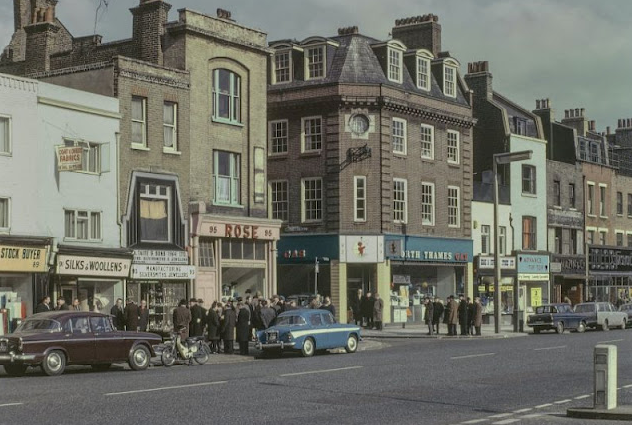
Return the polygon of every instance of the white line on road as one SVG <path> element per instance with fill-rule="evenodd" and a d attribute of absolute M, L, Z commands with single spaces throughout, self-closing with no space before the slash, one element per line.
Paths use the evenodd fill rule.
<path fill-rule="evenodd" d="M 532 410 L 532 408 L 525 408 L 523 409 L 516 410 L 512 413 L 518 414 L 527 412 Z"/>
<path fill-rule="evenodd" d="M 344 370 L 358 369 L 364 367 L 362 366 L 349 366 L 351 367 L 347 367 L 331 369 L 320 370 L 291 373 L 284 374 L 278 375 L 282 377 L 294 376 L 310 374 L 332 372 Z"/>
<path fill-rule="evenodd" d="M 196 387 L 209 386 L 223 384 L 227 383 L 229 381 L 216 381 L 214 382 L 210 382 L 173 386 L 154 388 L 138 390 L 108 393 L 104 394 L 106 396 L 121 395 L 130 394 L 159 391 L 185 388 Z"/>
<path fill-rule="evenodd" d="M 588 398 L 592 396 L 591 394 L 587 394 L 579 396 L 578 396 L 573 399 L 578 400 L 579 400 Z"/>
<path fill-rule="evenodd" d="M 503 414 L 499 414 L 488 416 L 488 418 L 492 419 L 499 418 L 497 419 L 508 417 L 513 415 L 513 413 L 501 413 Z"/>
<path fill-rule="evenodd" d="M 475 424 L 485 422 L 489 420 L 486 418 L 482 418 L 484 419 L 476 419 L 463 422 L 460 423 L 462 424 Z"/>
<path fill-rule="evenodd" d="M 537 409 L 553 406 L 553 404 L 551 403 L 546 403 L 548 404 L 544 404 L 536 406 L 534 407 Z"/>
<path fill-rule="evenodd" d="M 622 388 L 632 388 L 632 384 L 630 384 L 622 386 Z"/>
<path fill-rule="evenodd" d="M 461 359 L 472 358 L 481 357 L 492 356 L 496 354 L 494 353 L 484 353 L 482 354 L 478 354 L 461 356 L 451 357 L 452 360 Z"/>
<path fill-rule="evenodd" d="M 614 340 L 602 341 L 598 342 L 598 344 L 611 343 L 616 342 L 620 342 L 625 340 L 623 339 L 616 339 Z"/>
<path fill-rule="evenodd" d="M 7 403 L 5 404 L 0 404 L 0 407 L 4 407 L 15 406 L 22 405 L 25 403 Z"/>
<path fill-rule="evenodd" d="M 513 418 L 511 419 L 506 419 L 501 421 L 493 422 L 494 425 L 502 425 L 514 423 L 520 421 L 520 419 Z"/>
<path fill-rule="evenodd" d="M 551 350 L 558 349 L 562 349 L 568 347 L 566 346 L 556 346 L 552 347 L 547 347 L 533 349 L 535 350 L 533 351 Z"/>
<path fill-rule="evenodd" d="M 527 415 L 521 416 L 521 419 L 526 419 L 535 418 L 543 416 L 543 414 L 529 414 Z"/>
<path fill-rule="evenodd" d="M 564 399 L 566 400 L 555 401 L 554 404 L 563 404 L 573 401 L 570 399 Z"/>

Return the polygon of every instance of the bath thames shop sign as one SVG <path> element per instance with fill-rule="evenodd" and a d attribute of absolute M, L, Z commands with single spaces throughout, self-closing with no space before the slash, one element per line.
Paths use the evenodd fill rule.
<path fill-rule="evenodd" d="M 96 257 L 74 256 L 60 254 L 57 258 L 57 274 L 62 275 L 92 276 L 111 277 L 117 277 L 121 278 L 129 276 L 131 263 L 130 259 Z"/>

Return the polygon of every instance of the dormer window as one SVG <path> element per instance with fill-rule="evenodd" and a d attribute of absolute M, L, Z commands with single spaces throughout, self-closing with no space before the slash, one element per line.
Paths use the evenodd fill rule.
<path fill-rule="evenodd" d="M 402 83 L 402 51 L 389 47 L 388 50 L 388 79 L 393 82 Z"/>
<path fill-rule="evenodd" d="M 416 83 L 418 88 L 424 90 L 430 90 L 430 60 L 426 58 L 421 57 L 417 57 L 417 74 Z"/>
<path fill-rule="evenodd" d="M 307 80 L 313 79 L 324 78 L 325 76 L 326 50 L 324 45 L 308 47 L 305 50 L 305 60 L 306 72 Z"/>
<path fill-rule="evenodd" d="M 274 58 L 274 76 L 275 80 L 274 83 L 291 82 L 291 52 L 288 50 L 275 53 Z"/>
<path fill-rule="evenodd" d="M 444 85 L 444 95 L 450 97 L 456 97 L 456 67 L 452 65 L 445 63 L 443 67 Z"/>

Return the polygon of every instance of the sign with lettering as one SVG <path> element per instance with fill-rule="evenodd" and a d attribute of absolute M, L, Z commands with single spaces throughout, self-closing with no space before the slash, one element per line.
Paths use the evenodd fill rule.
<path fill-rule="evenodd" d="M 63 255 L 61 254 L 57 256 L 57 274 L 62 275 L 90 276 L 111 277 L 116 277 L 123 278 L 129 276 L 131 263 L 131 259 L 78 256 Z"/>
<path fill-rule="evenodd" d="M 201 231 L 200 236 L 205 236 L 225 238 L 264 240 L 278 240 L 280 237 L 280 229 L 275 227 L 271 227 L 252 224 L 240 223 L 217 223 L 204 221 L 201 225 Z"/>
<path fill-rule="evenodd" d="M 184 280 L 195 279 L 196 275 L 196 270 L 195 266 L 187 265 L 151 265 L 133 264 L 131 272 L 131 279 L 159 279 Z"/>
<path fill-rule="evenodd" d="M 572 256 L 552 255 L 551 260 L 551 272 L 554 273 L 572 274 L 579 275 L 585 275 L 586 271 L 586 261 L 584 256 Z M 553 265 L 557 263 L 555 270 Z"/>
<path fill-rule="evenodd" d="M 478 259 L 478 265 L 479 269 L 494 269 L 495 265 L 494 256 L 480 256 Z M 516 270 L 516 257 L 500 257 L 500 261 L 501 269 Z"/>
<path fill-rule="evenodd" d="M 574 211 L 554 209 L 549 208 L 548 213 L 548 226 L 559 226 L 570 227 L 578 229 L 582 229 L 584 226 L 584 220 L 583 213 L 578 211 Z"/>
<path fill-rule="evenodd" d="M 47 272 L 47 259 L 48 247 L 30 247 L 8 246 L 0 245 L 0 271 L 25 272 Z"/>
<path fill-rule="evenodd" d="M 599 273 L 599 272 L 616 273 L 627 273 L 632 272 L 632 249 L 617 247 L 589 247 L 588 259 L 589 271 Z"/>
<path fill-rule="evenodd" d="M 77 171 L 82 170 L 83 147 L 68 147 L 60 145 L 61 146 L 56 146 L 57 162 L 57 167 L 58 171 Z"/>
<path fill-rule="evenodd" d="M 382 236 L 353 236 L 340 236 L 340 261 L 348 263 L 369 263 L 384 262 L 384 241 Z"/>
<path fill-rule="evenodd" d="M 522 254 L 518 254 L 518 280 L 527 281 L 534 281 L 549 280 L 549 255 Z"/>
<path fill-rule="evenodd" d="M 176 264 L 189 265 L 189 260 L 188 255 L 186 251 L 172 250 L 134 250 L 133 260 L 134 264 Z"/>
<path fill-rule="evenodd" d="M 441 238 L 432 237 L 394 236 L 386 236 L 384 244 L 385 246 L 385 256 L 394 260 L 407 260 L 429 262 L 456 263 L 464 263 L 472 261 L 472 255 L 473 245 L 472 240 Z"/>

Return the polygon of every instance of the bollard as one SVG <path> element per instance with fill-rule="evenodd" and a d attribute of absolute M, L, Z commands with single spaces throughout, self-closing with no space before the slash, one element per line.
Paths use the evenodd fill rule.
<path fill-rule="evenodd" d="M 594 409 L 599 409 L 608 410 L 617 408 L 617 346 L 613 345 L 596 345 L 594 349 Z"/>

